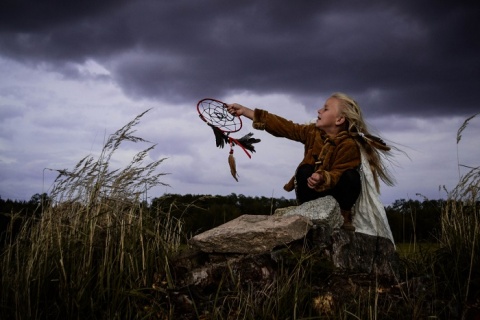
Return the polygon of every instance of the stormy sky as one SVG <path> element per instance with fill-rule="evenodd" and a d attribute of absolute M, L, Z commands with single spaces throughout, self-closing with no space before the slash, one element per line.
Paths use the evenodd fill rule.
<path fill-rule="evenodd" d="M 71 169 L 86 155 L 98 155 L 107 137 L 144 111 L 151 108 L 138 125 L 136 134 L 157 145 L 147 160 L 166 159 L 158 169 L 167 174 L 161 180 L 170 186 L 149 190 L 149 199 L 166 193 L 261 196 L 295 198 L 281 188 L 292 175 L 303 154 L 302 145 L 254 130 L 247 118 L 236 138 L 250 132 L 262 140 L 250 160 L 239 148 L 235 149 L 239 183 L 231 178 L 227 162 L 228 149 L 218 149 L 211 129 L 199 119 L 196 109 L 197 100 L 208 97 L 268 110 L 300 124 L 316 118 L 316 111 L 333 92 L 345 92 L 357 100 L 371 129 L 409 155 L 398 153 L 391 168 L 398 183 L 393 187 L 382 186 L 382 200 L 387 205 L 399 199 L 444 198 L 469 168 L 480 165 L 480 116 L 472 118 L 457 145 L 457 131 L 467 118 L 480 112 L 480 6 L 474 1 L 312 1 L 259 0 L 251 1 L 175 0 L 101 1 L 87 0 L 75 2 L 8 0 L 0 3 L 0 198 L 27 200 L 34 194 L 51 190 L 57 169 Z M 134 154 L 145 147 L 128 144 L 120 149 L 114 160 L 118 166 L 129 162 Z"/>

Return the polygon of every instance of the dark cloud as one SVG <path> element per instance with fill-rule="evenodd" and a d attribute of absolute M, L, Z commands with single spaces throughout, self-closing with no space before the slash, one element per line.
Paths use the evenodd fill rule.
<path fill-rule="evenodd" d="M 38 32 L 47 31 L 51 28 L 60 27 L 65 24 L 74 23 L 83 18 L 90 16 L 96 16 L 104 13 L 110 9 L 120 6 L 125 0 L 107 0 L 101 1 L 91 0 L 73 1 L 51 0 L 3 0 L 0 4 L 0 30 L 10 32 Z"/>
<path fill-rule="evenodd" d="M 478 110 L 480 79 L 480 40 L 479 5 L 472 2 L 419 1 L 387 2 L 369 1 L 354 5 L 345 1 L 309 1 L 292 3 L 288 1 L 244 1 L 240 2 L 204 1 L 98 1 L 90 0 L 72 4 L 60 1 L 7 1 L 0 12 L 0 54 L 24 61 L 47 64 L 68 76 L 71 63 L 82 63 L 88 59 L 94 59 L 108 68 L 114 80 L 131 96 L 156 98 L 174 102 L 195 101 L 205 96 L 222 97 L 232 92 L 249 91 L 261 94 L 282 93 L 292 95 L 309 106 L 319 97 L 335 91 L 344 91 L 357 98 L 370 114 L 392 113 L 400 115 L 471 114 Z"/>

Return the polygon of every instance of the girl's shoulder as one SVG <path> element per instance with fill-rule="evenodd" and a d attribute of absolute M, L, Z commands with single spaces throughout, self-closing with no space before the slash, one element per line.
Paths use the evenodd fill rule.
<path fill-rule="evenodd" d="M 356 143 L 354 137 L 351 135 L 346 131 L 341 131 L 340 133 L 336 135 L 333 139 L 336 144 L 343 143 Z"/>

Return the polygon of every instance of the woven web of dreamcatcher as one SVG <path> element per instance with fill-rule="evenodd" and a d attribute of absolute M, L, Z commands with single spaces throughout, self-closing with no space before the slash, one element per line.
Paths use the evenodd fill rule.
<path fill-rule="evenodd" d="M 198 107 L 198 111 L 203 120 L 209 124 L 214 126 L 220 129 L 225 132 L 236 132 L 240 130 L 242 126 L 242 122 L 239 116 L 233 115 L 229 113 L 225 104 L 219 101 L 211 100 L 204 100 L 199 103 Z"/>

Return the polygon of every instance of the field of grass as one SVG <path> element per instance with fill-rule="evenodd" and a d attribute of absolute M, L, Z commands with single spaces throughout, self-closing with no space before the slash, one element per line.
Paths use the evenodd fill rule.
<path fill-rule="evenodd" d="M 375 286 L 357 292 L 347 303 L 335 304 L 328 292 L 320 292 L 314 281 L 318 271 L 309 252 L 298 258 L 298 264 L 286 270 L 270 285 L 258 292 L 240 285 L 218 290 L 211 296 L 198 297 L 192 294 L 180 297 L 193 306 L 192 315 L 179 314 L 177 285 L 170 269 L 171 258 L 180 250 L 181 240 L 185 236 L 182 221 L 172 217 L 169 212 L 149 209 L 141 199 L 146 189 L 161 183 L 162 174 L 155 173 L 162 160 L 151 163 L 143 163 L 150 147 L 139 152 L 124 169 L 113 169 L 108 166 L 112 155 L 124 141 L 144 142 L 141 138 L 135 137 L 133 128 L 138 122 L 142 114 L 110 137 L 98 159 L 83 158 L 71 172 L 64 172 L 57 180 L 52 193 L 52 202 L 45 206 L 41 216 L 25 220 L 17 237 L 4 245 L 0 265 L 0 310 L 2 319 L 350 319 L 469 319 L 480 313 L 477 307 L 480 301 L 480 217 L 478 196 L 480 176 L 479 168 L 473 168 L 452 192 L 442 211 L 442 228 L 438 243 L 401 243 L 397 245 L 401 261 L 401 278 L 390 288 Z"/>
<path fill-rule="evenodd" d="M 411 259 L 420 254 L 432 254 L 441 247 L 438 242 L 432 243 L 434 242 L 419 242 L 417 243 L 396 243 L 397 252 L 399 253 L 400 258 L 405 259 Z"/>

